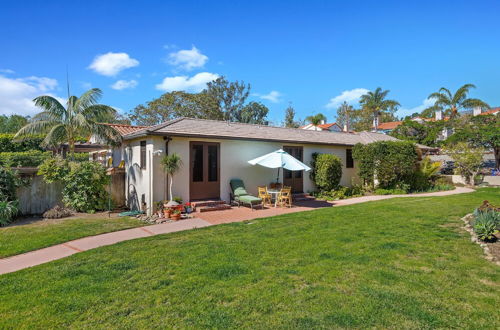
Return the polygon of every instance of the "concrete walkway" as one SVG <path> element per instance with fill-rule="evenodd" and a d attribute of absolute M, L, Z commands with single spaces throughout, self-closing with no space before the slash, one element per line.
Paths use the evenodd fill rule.
<path fill-rule="evenodd" d="M 194 218 L 172 223 L 168 223 L 135 228 L 82 238 L 57 245 L 6 258 L 0 260 L 0 274 L 8 273 L 60 259 L 77 253 L 123 241 L 198 228 L 224 223 L 236 222 L 277 215 L 297 212 L 319 208 L 340 206 L 400 197 L 431 197 L 452 195 L 473 192 L 471 188 L 459 187 L 454 190 L 431 193 L 400 195 L 366 196 L 331 202 L 317 201 L 299 202 L 292 208 L 269 208 L 253 211 L 245 207 L 235 208 L 228 210 L 201 213 L 197 216 L 203 219 Z"/>
<path fill-rule="evenodd" d="M 194 218 L 173 223 L 169 223 L 140 227 L 93 236 L 86 237 L 49 247 L 2 259 L 0 259 L 0 274 L 8 273 L 60 259 L 77 253 L 120 242 L 134 239 L 181 231 L 209 226 L 212 224 L 200 219 Z"/>

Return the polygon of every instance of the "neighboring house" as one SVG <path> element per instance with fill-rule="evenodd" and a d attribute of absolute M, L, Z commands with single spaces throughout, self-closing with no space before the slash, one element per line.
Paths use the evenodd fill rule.
<path fill-rule="evenodd" d="M 378 128 L 374 131 L 382 133 L 387 134 L 403 123 L 403 121 L 394 121 L 392 122 L 385 122 L 373 126 Z M 427 118 L 415 117 L 410 120 L 415 121 L 421 123 L 425 122 L 442 121 L 440 120 L 448 121 L 449 117 L 443 117 L 441 111 L 435 111 L 435 118 Z M 482 112 L 481 108 L 477 108 L 473 109 L 472 114 L 473 116 L 484 115 L 488 115 L 492 114 L 497 115 L 500 113 L 500 107 L 496 107 L 484 112 Z M 450 128 L 444 128 L 441 134 L 438 139 L 440 140 L 444 140 L 450 136 L 454 131 Z"/>
<path fill-rule="evenodd" d="M 122 159 L 123 151 L 123 145 L 112 147 L 104 146 L 104 144 L 100 150 L 94 150 L 89 153 L 90 160 L 98 161 L 102 163 L 103 165 L 107 165 L 110 158 L 111 158 L 113 167 L 118 167 Z M 105 124 L 115 129 L 122 137 L 126 135 L 145 128 L 148 126 L 137 126 L 122 124 Z M 89 139 L 89 143 L 94 144 L 103 144 L 103 141 L 93 136 Z"/>
<path fill-rule="evenodd" d="M 310 130 L 317 131 L 324 131 L 337 132 L 341 132 L 344 130 L 336 123 L 324 123 L 324 121 L 323 121 L 318 125 L 308 124 L 300 127 L 300 129 Z"/>
<path fill-rule="evenodd" d="M 181 197 L 185 202 L 194 200 L 221 199 L 228 202 L 230 197 L 229 181 L 233 178 L 239 178 L 243 180 L 249 192 L 256 195 L 258 186 L 267 185 L 276 180 L 278 170 L 249 165 L 248 161 L 262 155 L 282 148 L 305 163 L 310 164 L 313 153 L 330 153 L 338 156 L 343 164 L 341 184 L 349 187 L 356 176 L 356 164 L 352 158 L 352 147 L 358 143 L 367 143 L 384 140 L 396 140 L 395 138 L 382 134 L 369 132 L 328 134 L 324 132 L 309 130 L 186 118 L 179 118 L 159 125 L 143 128 L 128 126 L 132 132 L 123 135 L 123 144 L 107 153 L 113 155 L 114 166 L 124 159 L 125 171 L 125 193 L 128 206 L 132 209 L 141 208 L 151 214 L 153 202 L 169 199 L 167 177 L 160 162 L 164 154 L 178 153 L 183 163 L 179 172 L 173 176 L 173 195 Z M 292 172 L 286 170 L 280 172 L 280 182 L 292 187 L 294 192 L 306 192 L 316 190 L 308 174 L 301 171 Z"/>

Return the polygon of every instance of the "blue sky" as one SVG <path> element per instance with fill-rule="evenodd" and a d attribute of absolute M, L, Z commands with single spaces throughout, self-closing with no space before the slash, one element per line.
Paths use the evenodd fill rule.
<path fill-rule="evenodd" d="M 80 94 L 91 86 L 102 88 L 104 95 L 102 102 L 118 108 L 125 112 L 172 89 L 199 90 L 206 80 L 221 74 L 232 80 L 242 80 L 252 85 L 252 99 L 261 101 L 270 108 L 270 119 L 279 124 L 290 101 L 301 118 L 320 111 L 333 120 L 337 103 L 345 99 L 355 104 L 360 93 L 380 87 L 391 90 L 389 96 L 401 102 L 400 116 L 422 108 L 427 96 L 442 86 L 455 89 L 465 83 L 474 83 L 478 87 L 471 96 L 481 98 L 493 106 L 500 106 L 500 1 L 383 1 L 358 2 L 334 1 L 137 1 L 2 1 L 0 7 L 0 113 L 32 114 L 35 110 L 29 100 L 43 93 L 65 98 L 66 70 L 68 66 L 72 94 Z"/>

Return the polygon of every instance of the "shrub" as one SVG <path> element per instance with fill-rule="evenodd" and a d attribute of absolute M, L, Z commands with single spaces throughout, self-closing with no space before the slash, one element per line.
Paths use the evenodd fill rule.
<path fill-rule="evenodd" d="M 16 189 L 20 184 L 20 180 L 16 176 L 14 172 L 8 168 L 2 167 L 0 165 L 0 200 L 13 201 L 17 199 L 16 194 Z"/>
<path fill-rule="evenodd" d="M 66 206 L 73 208 L 77 211 L 90 212 L 94 212 L 98 210 L 104 210 L 108 205 L 108 199 L 109 195 L 105 188 L 110 179 L 106 173 L 106 169 L 100 163 L 87 161 L 79 163 L 73 162 L 69 162 L 70 168 L 68 174 L 64 177 L 63 200 Z"/>
<path fill-rule="evenodd" d="M 73 209 L 80 212 L 94 212 L 98 210 L 103 210 L 107 208 L 109 195 L 105 188 L 110 179 L 106 172 L 105 167 L 99 163 L 87 161 L 83 162 L 70 162 L 60 157 L 55 157 L 45 161 L 40 167 L 38 173 L 44 176 L 44 180 L 49 183 L 57 181 L 61 181 L 64 187 L 62 192 L 64 204 Z"/>
<path fill-rule="evenodd" d="M 331 154 L 319 154 L 315 160 L 315 184 L 319 189 L 328 191 L 338 187 L 342 174 L 342 163 L 339 157 Z"/>
<path fill-rule="evenodd" d="M 413 143 L 405 141 L 380 141 L 364 145 L 358 143 L 353 150 L 353 158 L 358 161 L 359 165 L 358 174 L 365 184 L 371 186 L 375 186 L 375 177 L 377 178 L 379 188 L 388 189 L 395 188 L 399 184 L 408 184 L 409 179 L 415 171 L 418 157 L 416 148 Z"/>
<path fill-rule="evenodd" d="M 387 189 L 379 188 L 374 191 L 375 196 L 376 195 L 393 195 L 406 194 L 407 192 L 406 190 L 398 188 L 396 189 Z"/>
<path fill-rule="evenodd" d="M 51 157 L 52 153 L 48 151 L 44 152 L 45 151 L 31 150 L 33 151 L 15 152 L 0 152 L 0 165 L 10 167 L 36 167 L 43 163 L 47 159 Z"/>
<path fill-rule="evenodd" d="M 0 200 L 0 226 L 6 225 L 7 224 L 11 222 L 17 214 L 19 210 L 18 209 L 18 201 L 16 200 L 14 201 Z"/>
<path fill-rule="evenodd" d="M 480 239 L 484 241 L 493 241 L 497 238 L 495 236 L 498 232 L 498 219 L 493 212 L 486 212 L 480 214 L 475 218 L 473 226 L 474 231 L 478 237 Z"/>
<path fill-rule="evenodd" d="M 0 134 L 0 152 L 23 152 L 30 151 L 34 150 L 43 151 L 40 145 L 44 138 L 40 135 L 35 135 L 26 137 L 19 141 L 13 141 L 14 134 L 7 134 L 3 133 L 5 134 Z"/>
<path fill-rule="evenodd" d="M 51 209 L 43 213 L 43 218 L 51 219 L 55 219 L 67 217 L 71 216 L 73 214 L 72 210 L 57 205 Z"/>

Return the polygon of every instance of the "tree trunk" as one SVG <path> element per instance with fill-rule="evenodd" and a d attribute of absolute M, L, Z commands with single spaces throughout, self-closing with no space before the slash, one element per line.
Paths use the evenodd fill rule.
<path fill-rule="evenodd" d="M 500 170 L 500 146 L 498 147 L 493 147 L 494 154 L 495 160 L 495 164 L 496 170 Z"/>
<path fill-rule="evenodd" d="M 173 201 L 173 197 L 172 190 L 173 179 L 172 175 L 169 175 L 170 179 L 169 191 L 170 197 L 170 201 Z"/>

